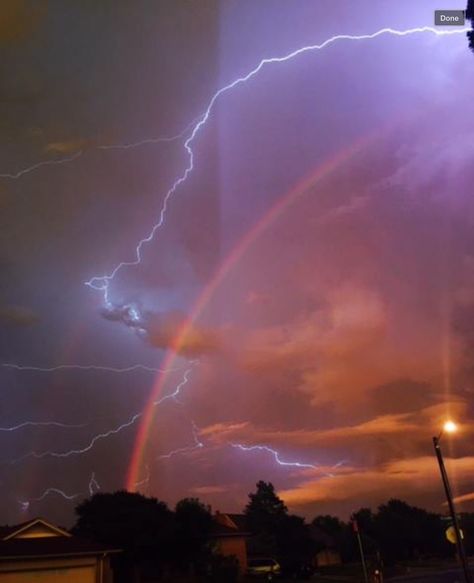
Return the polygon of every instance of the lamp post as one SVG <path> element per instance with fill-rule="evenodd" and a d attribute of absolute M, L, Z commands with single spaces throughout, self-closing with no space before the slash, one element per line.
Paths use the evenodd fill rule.
<path fill-rule="evenodd" d="M 438 437 L 433 437 L 433 443 L 441 474 L 449 509 L 451 516 L 456 537 L 456 544 L 459 558 L 463 569 L 464 577 L 466 583 L 472 583 L 471 575 L 469 569 L 463 542 L 458 518 L 456 514 L 453 497 L 440 446 L 440 441 L 443 433 L 454 433 L 457 429 L 456 424 L 452 421 L 448 421 L 444 424 L 443 429 Z"/>

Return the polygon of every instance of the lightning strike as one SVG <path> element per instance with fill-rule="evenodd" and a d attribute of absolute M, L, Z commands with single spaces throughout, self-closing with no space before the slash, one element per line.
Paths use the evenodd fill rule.
<path fill-rule="evenodd" d="M 312 469 L 317 470 L 327 477 L 336 477 L 333 473 L 324 471 L 320 465 L 314 464 L 304 463 L 296 461 L 285 461 L 281 459 L 279 452 L 265 445 L 260 445 L 246 446 L 241 444 L 231 443 L 230 445 L 235 448 L 245 452 L 262 452 L 269 453 L 274 459 L 278 465 L 285 467 L 292 467 L 302 469 Z M 343 460 L 334 465 L 331 469 L 337 469 L 347 462 Z"/>
<path fill-rule="evenodd" d="M 101 488 L 98 482 L 95 477 L 95 472 L 92 472 L 90 480 L 88 485 L 89 495 L 92 496 L 98 491 L 101 489 Z"/>
<path fill-rule="evenodd" d="M 20 371 L 28 371 L 44 373 L 48 373 L 71 370 L 109 372 L 120 374 L 138 371 L 153 373 L 168 373 L 183 370 L 184 367 L 176 367 L 167 369 L 155 368 L 140 364 L 132 365 L 128 367 L 112 367 L 96 365 L 63 364 L 52 367 L 41 367 L 26 365 L 21 365 L 9 363 L 1 363 L 2 367 L 14 369 Z M 198 361 L 192 360 L 186 366 L 193 364 Z"/>
<path fill-rule="evenodd" d="M 145 477 L 141 480 L 137 481 L 134 485 L 135 489 L 138 489 L 146 485 L 147 489 L 149 485 L 151 476 L 149 465 L 147 463 L 146 468 L 146 473 Z"/>
<path fill-rule="evenodd" d="M 284 461 L 280 458 L 280 454 L 275 450 L 265 445 L 261 445 L 245 446 L 241 444 L 231 444 L 232 447 L 239 449 L 245 452 L 262 451 L 271 454 L 279 466 L 293 467 L 305 469 L 320 469 L 319 465 L 297 462 L 292 462 Z"/>
<path fill-rule="evenodd" d="M 200 131 L 206 124 L 210 117 L 216 103 L 222 95 L 247 82 L 257 75 L 266 65 L 279 64 L 291 60 L 305 53 L 322 50 L 330 45 L 340 41 L 357 41 L 372 40 L 381 36 L 388 35 L 400 37 L 405 37 L 411 35 L 429 33 L 438 36 L 444 36 L 464 34 L 471 29 L 467 28 L 448 30 L 441 30 L 427 26 L 402 30 L 383 28 L 373 33 L 357 35 L 343 34 L 333 36 L 319 44 L 305 46 L 279 57 L 263 58 L 257 66 L 244 75 L 217 90 L 211 98 L 205 111 L 198 119 L 189 136 L 184 142 L 183 146 L 187 154 L 188 162 L 182 173 L 174 182 L 164 196 L 157 222 L 153 225 L 149 233 L 138 242 L 135 249 L 134 259 L 118 263 L 108 274 L 93 277 L 84 283 L 93 289 L 102 292 L 105 305 L 110 306 L 109 295 L 109 289 L 110 283 L 122 268 L 136 266 L 142 262 L 142 248 L 152 241 L 156 233 L 164 224 L 169 202 L 176 191 L 187 179 L 194 169 L 194 152 L 192 145 Z"/>
<path fill-rule="evenodd" d="M 143 416 L 144 412 L 141 411 L 130 417 L 127 421 L 112 429 L 94 436 L 87 445 L 81 448 L 68 450 L 63 452 L 47 451 L 39 453 L 35 452 L 30 452 L 9 463 L 16 464 L 30 458 L 41 459 L 49 457 L 60 458 L 67 458 L 84 454 L 92 450 L 96 443 L 103 440 L 120 433 L 126 429 L 132 426 Z M 176 400 L 184 386 L 189 382 L 189 378 L 192 368 L 188 368 L 184 373 L 183 378 L 172 393 L 170 393 L 153 402 L 153 406 L 155 407 L 160 405 L 168 400 Z"/>
<path fill-rule="evenodd" d="M 192 120 L 178 135 L 153 138 L 147 138 L 136 142 L 121 144 L 100 145 L 95 148 L 98 150 L 125 150 L 134 149 L 143 146 L 152 144 L 169 143 L 176 141 L 185 136 L 195 124 L 197 120 Z M 16 180 L 27 174 L 46 166 L 50 166 L 61 165 L 72 162 L 80 157 L 84 154 L 83 150 L 77 152 L 72 156 L 59 159 L 49 160 L 38 162 L 15 173 L 4 173 L 0 174 L 0 178 Z"/>
<path fill-rule="evenodd" d="M 120 144 L 104 145 L 98 146 L 97 149 L 106 150 L 125 150 L 137 148 L 145 145 L 174 142 L 183 137 L 193 128 L 196 123 L 197 119 L 193 119 L 179 134 L 173 136 L 153 138 L 147 138 L 137 142 Z"/>
<path fill-rule="evenodd" d="M 13 426 L 7 427 L 0 427 L 0 432 L 14 432 L 22 429 L 28 427 L 48 427 L 67 428 L 65 429 L 74 428 L 82 428 L 86 427 L 86 424 L 68 424 L 60 422 L 52 421 L 38 421 L 40 422 L 32 421 L 26 421 L 19 424 Z"/>
<path fill-rule="evenodd" d="M 78 151 L 73 156 L 65 158 L 54 160 L 48 160 L 40 162 L 28 167 L 21 170 L 16 173 L 6 173 L 0 174 L 0 178 L 17 180 L 23 176 L 43 167 L 48 166 L 60 165 L 72 162 L 82 156 L 83 151 Z"/>
<path fill-rule="evenodd" d="M 22 512 L 27 512 L 30 507 L 32 502 L 39 502 L 41 501 L 51 494 L 55 494 L 63 498 L 68 501 L 74 500 L 80 496 L 80 493 L 70 495 L 60 489 L 54 487 L 50 487 L 45 490 L 39 497 L 28 500 L 23 501 L 19 500 L 20 507 Z"/>
<path fill-rule="evenodd" d="M 192 421 L 192 431 L 194 440 L 194 444 L 192 445 L 176 449 L 166 454 L 161 455 L 156 459 L 169 459 L 179 454 L 189 453 L 198 449 L 204 448 L 204 443 L 201 442 L 198 437 L 199 431 L 195 423 Z"/>

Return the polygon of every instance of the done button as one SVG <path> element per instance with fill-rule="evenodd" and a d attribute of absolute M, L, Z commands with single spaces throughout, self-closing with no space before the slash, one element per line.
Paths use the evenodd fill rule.
<path fill-rule="evenodd" d="M 464 10 L 435 10 L 435 26 L 463 26 L 465 23 L 465 14 Z"/>

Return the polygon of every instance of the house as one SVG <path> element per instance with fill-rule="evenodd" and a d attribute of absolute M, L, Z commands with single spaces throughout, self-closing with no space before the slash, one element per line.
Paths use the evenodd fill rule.
<path fill-rule="evenodd" d="M 1 583 L 56 583 L 67 581 L 67 583 L 112 583 L 113 576 L 110 564 L 110 554 L 120 552 L 104 545 L 79 538 L 41 518 L 37 518 L 15 526 L 0 527 L 0 579 Z"/>
<path fill-rule="evenodd" d="M 246 531 L 245 524 L 245 517 L 242 515 L 216 512 L 214 516 L 214 522 L 211 535 L 218 553 L 224 556 L 235 556 L 239 563 L 239 568 L 241 573 L 245 572 L 247 568 L 247 539 L 250 533 Z"/>
<path fill-rule="evenodd" d="M 340 565 L 342 561 L 339 551 L 337 550 L 334 538 L 326 533 L 323 529 L 313 524 L 310 527 L 310 533 L 312 540 L 321 548 L 315 555 L 313 563 L 315 567 L 321 567 L 333 565 Z"/>

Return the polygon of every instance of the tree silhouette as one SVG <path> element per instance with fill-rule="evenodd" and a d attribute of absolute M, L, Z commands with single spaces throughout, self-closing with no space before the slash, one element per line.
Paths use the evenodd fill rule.
<path fill-rule="evenodd" d="M 449 546 L 444 537 L 444 529 L 440 517 L 425 510 L 411 506 L 401 500 L 391 499 L 385 504 L 380 506 L 374 518 L 375 533 L 385 559 L 389 562 L 398 560 L 418 558 L 422 556 L 433 555 L 440 556 L 450 551 Z"/>
<path fill-rule="evenodd" d="M 473 30 L 469 31 L 467 34 L 469 41 L 469 45 L 472 51 L 474 51 L 474 0 L 468 0 L 468 3 L 466 11 L 466 16 L 467 20 L 470 20 L 472 25 Z"/>
<path fill-rule="evenodd" d="M 257 489 L 255 493 L 249 493 L 249 501 L 244 511 L 247 521 L 247 525 L 250 531 L 255 535 L 250 542 L 250 550 L 255 554 L 263 554 L 271 556 L 276 556 L 278 549 L 277 533 L 279 532 L 281 523 L 288 513 L 287 508 L 282 500 L 276 494 L 273 484 L 269 482 L 259 481 L 256 485 Z"/>
<path fill-rule="evenodd" d="M 258 491 L 249 494 L 249 501 L 245 509 L 245 513 L 247 518 L 247 523 L 252 532 L 273 531 L 274 532 L 280 521 L 288 514 L 288 510 L 284 503 L 276 494 L 273 484 L 269 482 L 259 481 L 256 485 Z"/>
<path fill-rule="evenodd" d="M 258 481 L 257 486 L 257 492 L 249 494 L 249 502 L 244 511 L 246 515 L 248 528 L 254 535 L 249 542 L 249 548 L 252 554 L 266 555 L 277 558 L 285 572 L 291 576 L 297 575 L 303 566 L 311 563 L 315 553 L 316 547 L 304 518 L 294 515 L 290 515 L 284 503 L 276 494 L 273 484 L 262 481 Z"/>
<path fill-rule="evenodd" d="M 468 3 L 466 11 L 466 18 L 471 21 L 474 20 L 474 0 L 468 0 Z"/>
<path fill-rule="evenodd" d="M 116 559 L 120 577 L 124 581 L 137 580 L 140 574 L 151 562 L 160 572 L 172 555 L 175 529 L 173 513 L 167 508 L 166 504 L 154 498 L 148 498 L 140 494 L 120 491 L 113 493 L 98 493 L 76 506 L 77 522 L 73 529 L 74 533 L 112 546 L 124 552 Z"/>
<path fill-rule="evenodd" d="M 197 572 L 203 568 L 204 563 L 210 559 L 211 550 L 209 536 L 213 521 L 210 507 L 204 505 L 196 498 L 187 498 L 178 502 L 175 509 L 176 537 L 180 552 L 179 558 L 181 570 Z"/>

